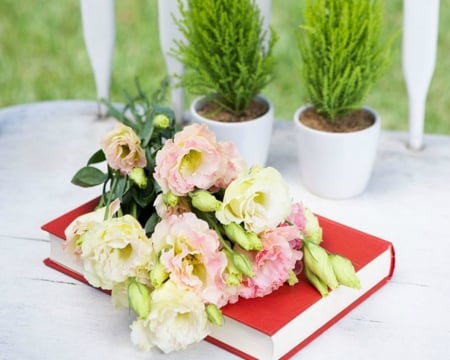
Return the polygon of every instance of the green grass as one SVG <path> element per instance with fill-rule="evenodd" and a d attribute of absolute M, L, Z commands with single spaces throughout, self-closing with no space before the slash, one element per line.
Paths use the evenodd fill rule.
<path fill-rule="evenodd" d="M 1 0 L 0 5 L 0 107 L 45 100 L 70 99 L 95 99 L 95 88 L 90 66 L 83 41 L 79 0 L 41 0 L 29 1 Z M 111 89 L 112 101 L 123 102 L 123 89 L 133 90 L 134 78 L 138 76 L 145 91 L 152 91 L 157 87 L 166 70 L 159 46 L 157 11 L 157 1 L 128 0 L 116 2 L 116 40 Z M 277 64 L 277 77 L 263 92 L 274 102 L 276 118 L 290 120 L 296 108 L 304 103 L 304 92 L 297 71 L 299 57 L 295 42 L 295 32 L 299 22 L 302 2 L 297 0 L 272 1 L 272 25 L 280 38 L 275 49 Z M 450 119 L 446 113 L 449 107 L 448 84 L 450 80 L 450 59 L 444 51 L 450 47 L 450 32 L 444 30 L 450 22 L 450 7 L 440 6 L 439 48 L 436 68 L 428 96 L 425 131 L 429 133 L 450 134 Z M 377 109 L 383 118 L 383 127 L 387 129 L 408 130 L 408 105 L 401 65 L 401 35 L 395 43 L 396 50 L 392 65 L 387 74 L 376 84 L 367 101 L 368 105 Z M 385 1 L 386 24 L 390 29 L 402 29 L 402 0 Z"/>

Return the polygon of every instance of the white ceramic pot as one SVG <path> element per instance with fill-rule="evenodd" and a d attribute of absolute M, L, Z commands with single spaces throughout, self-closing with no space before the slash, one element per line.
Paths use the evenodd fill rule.
<path fill-rule="evenodd" d="M 198 114 L 197 109 L 199 109 L 202 103 L 202 98 L 194 100 L 191 106 L 191 121 L 197 123 L 206 124 L 210 130 L 214 132 L 219 141 L 231 141 L 236 145 L 241 155 L 246 161 L 248 166 L 259 165 L 264 166 L 266 162 L 270 147 L 274 117 L 274 112 L 272 103 L 261 95 L 257 98 L 267 103 L 270 109 L 262 116 L 253 120 L 241 122 L 222 122 L 208 119 Z"/>
<path fill-rule="evenodd" d="M 372 113 L 375 119 L 374 124 L 369 128 L 359 131 L 347 133 L 336 133 L 324 132 L 312 129 L 302 124 L 299 120 L 300 115 L 308 106 L 300 107 L 295 113 L 294 118 L 298 151 L 298 157 L 301 180 L 306 189 L 317 195 L 327 198 L 338 199 L 350 198 L 363 192 L 368 184 L 376 157 L 379 136 L 381 125 L 381 120 L 378 114 L 372 108 L 363 107 Z"/>

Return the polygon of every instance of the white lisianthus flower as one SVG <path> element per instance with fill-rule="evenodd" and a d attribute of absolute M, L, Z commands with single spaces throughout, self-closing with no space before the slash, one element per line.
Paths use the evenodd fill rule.
<path fill-rule="evenodd" d="M 117 308 L 129 307 L 128 295 L 128 291 L 129 281 L 125 281 L 123 282 L 114 284 L 111 290 L 111 296 L 112 304 Z"/>
<path fill-rule="evenodd" d="M 83 241 L 81 247 L 81 257 L 83 261 L 84 269 L 84 275 L 91 285 L 105 289 L 111 290 L 115 284 L 123 282 L 130 277 L 135 277 L 142 272 L 142 268 L 146 268 L 150 269 L 153 256 L 152 251 L 152 243 L 147 237 L 144 230 L 136 219 L 130 215 L 125 215 L 124 217 L 112 218 L 100 223 L 84 234 Z"/>
<path fill-rule="evenodd" d="M 258 234 L 265 230 L 272 229 L 276 227 L 285 220 L 291 211 L 291 198 L 289 192 L 289 187 L 280 174 L 275 168 L 269 167 L 264 168 L 258 167 L 253 167 L 248 173 L 240 176 L 236 179 L 226 188 L 223 200 L 222 207 L 216 213 L 217 219 L 223 224 L 228 224 L 234 222 L 239 224 L 243 223 L 244 228 L 248 231 Z"/>
<path fill-rule="evenodd" d="M 131 341 L 140 348 L 147 351 L 155 346 L 166 353 L 182 350 L 191 344 L 198 342 L 205 338 L 209 333 L 210 326 L 205 309 L 205 305 L 195 293 L 178 287 L 173 281 L 169 280 L 160 287 L 151 293 L 151 301 L 150 312 L 145 319 L 137 319 L 131 325 Z"/>
<path fill-rule="evenodd" d="M 117 212 L 120 207 L 120 200 L 116 199 L 111 203 L 109 207 L 104 206 L 93 211 L 79 216 L 69 224 L 65 230 L 65 234 L 66 240 L 64 244 L 64 250 L 79 256 L 80 252 L 81 244 L 83 240 L 83 235 L 88 231 L 100 223 L 106 218 L 109 218 Z"/>

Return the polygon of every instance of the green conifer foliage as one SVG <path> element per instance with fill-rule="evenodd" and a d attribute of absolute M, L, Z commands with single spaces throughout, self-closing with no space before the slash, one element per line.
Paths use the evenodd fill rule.
<path fill-rule="evenodd" d="M 274 64 L 272 50 L 277 38 L 274 33 L 267 34 L 262 28 L 262 18 L 258 7 L 253 0 L 187 0 L 187 7 L 183 6 L 182 2 L 178 0 L 181 18 L 176 20 L 179 27 L 185 39 L 176 43 L 172 53 L 175 57 L 185 65 L 185 74 L 179 77 L 179 85 L 183 87 L 193 95 L 209 95 L 224 108 L 239 115 L 244 110 L 255 96 L 272 80 Z"/>
<path fill-rule="evenodd" d="M 383 74 L 390 63 L 393 38 L 387 40 L 383 35 L 383 8 L 380 0 L 306 0 L 303 16 L 303 21 L 298 31 L 297 43 L 302 61 L 300 76 L 305 87 L 309 102 L 315 107 L 317 112 L 323 115 L 333 123 L 337 118 L 351 111 L 361 107 L 373 85 Z"/>

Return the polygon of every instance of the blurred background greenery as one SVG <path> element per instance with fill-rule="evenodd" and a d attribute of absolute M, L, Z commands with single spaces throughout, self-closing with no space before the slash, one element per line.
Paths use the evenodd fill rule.
<path fill-rule="evenodd" d="M 0 5 L 0 107 L 23 103 L 47 100 L 72 99 L 95 99 L 95 86 L 82 35 L 79 0 L 39 0 L 31 1 L 1 0 Z M 134 77 L 138 76 L 144 90 L 151 92 L 157 87 L 166 71 L 159 45 L 157 10 L 157 0 L 129 0 L 115 2 L 116 20 L 116 38 L 111 89 L 111 99 L 116 102 L 123 101 L 123 89 L 134 90 Z M 263 91 L 275 104 L 276 118 L 290 120 L 296 108 L 304 103 L 303 89 L 296 70 L 299 58 L 295 42 L 295 32 L 299 23 L 302 1 L 294 0 L 273 0 L 272 5 L 272 26 L 280 38 L 276 46 L 277 72 L 275 80 Z M 450 99 L 448 95 L 450 75 L 450 58 L 446 52 L 450 49 L 450 33 L 443 28 L 450 23 L 450 7 L 441 5 L 437 64 L 428 97 L 425 132 L 450 134 L 450 118 L 446 113 L 450 106 Z M 395 55 L 389 72 L 378 82 L 367 100 L 367 104 L 377 109 L 382 116 L 384 129 L 406 130 L 408 126 L 408 105 L 401 65 L 401 35 L 395 43 Z M 386 27 L 391 30 L 401 30 L 403 0 L 384 1 Z"/>

